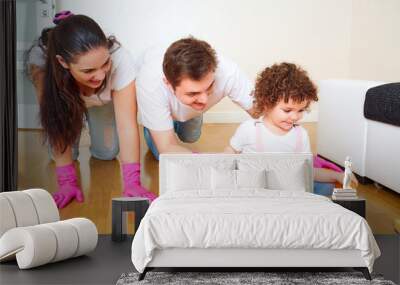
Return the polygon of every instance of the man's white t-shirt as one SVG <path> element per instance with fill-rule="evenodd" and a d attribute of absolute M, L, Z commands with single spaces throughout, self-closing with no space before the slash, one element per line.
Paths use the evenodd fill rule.
<path fill-rule="evenodd" d="M 90 96 L 81 96 L 87 108 L 95 106 L 101 106 L 110 103 L 112 100 L 112 91 L 118 91 L 124 88 L 136 79 L 137 71 L 137 66 L 130 52 L 121 46 L 115 46 L 110 50 L 112 65 L 110 71 L 107 75 L 106 80 L 106 84 L 100 93 L 94 94 Z M 36 65 L 41 68 L 45 69 L 45 55 L 43 51 L 39 46 L 34 46 L 29 56 L 28 64 Z"/>
<path fill-rule="evenodd" d="M 297 142 L 297 136 L 301 134 L 301 148 L 300 152 L 311 152 L 309 137 L 307 132 L 303 127 L 299 126 L 294 127 L 290 131 L 283 135 L 278 135 L 273 133 L 259 120 L 250 119 L 244 122 L 240 125 L 231 139 L 230 142 L 231 147 L 237 151 L 243 153 L 251 153 L 260 152 L 257 148 L 256 135 L 257 137 L 256 122 L 260 130 L 260 139 L 263 151 L 268 152 L 296 152 Z M 300 128 L 300 134 L 298 134 L 295 128 Z"/>
<path fill-rule="evenodd" d="M 158 131 L 169 130 L 173 128 L 173 120 L 183 122 L 191 119 L 197 117 L 219 102 L 223 97 L 227 96 L 245 110 L 251 109 L 253 104 L 253 98 L 252 96 L 253 86 L 249 79 L 239 70 L 238 66 L 231 61 L 219 55 L 217 68 L 215 74 L 215 80 L 213 93 L 209 95 L 207 104 L 204 110 L 198 111 L 180 102 L 175 95 L 169 89 L 164 81 L 164 76 L 162 66 L 165 48 L 154 48 L 145 52 L 140 58 L 138 62 L 140 69 L 136 79 L 138 110 L 141 117 L 142 124 L 149 129 Z"/>

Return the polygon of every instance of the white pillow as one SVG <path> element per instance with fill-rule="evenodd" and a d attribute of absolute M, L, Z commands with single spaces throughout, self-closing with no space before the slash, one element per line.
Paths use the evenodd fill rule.
<path fill-rule="evenodd" d="M 237 190 L 243 188 L 267 188 L 266 170 L 240 170 L 220 169 L 212 168 L 211 173 L 211 190 Z"/>
<path fill-rule="evenodd" d="M 218 169 L 213 167 L 211 170 L 211 189 L 214 190 L 222 189 L 227 190 L 236 190 L 236 170 L 226 169 Z"/>
<path fill-rule="evenodd" d="M 266 170 L 266 174 L 267 188 L 273 190 L 303 191 L 307 191 L 308 179 L 308 168 L 305 160 L 289 159 L 272 159 L 268 160 L 256 159 L 242 159 L 238 160 L 238 170 Z"/>
<path fill-rule="evenodd" d="M 267 188 L 267 180 L 266 171 L 267 170 L 264 169 L 260 170 L 236 170 L 236 174 L 237 188 Z"/>
<path fill-rule="evenodd" d="M 182 164 L 170 163 L 168 166 L 168 172 L 167 187 L 168 191 L 182 191 L 198 189 L 210 189 L 211 183 L 210 167 L 193 165 L 186 165 Z"/>
<path fill-rule="evenodd" d="M 196 159 L 192 160 L 188 159 L 175 160 L 174 162 L 170 162 L 166 165 L 167 171 L 166 187 L 168 192 L 169 191 L 211 190 L 212 186 L 211 178 L 212 169 L 222 169 L 227 171 L 234 170 L 236 162 L 232 159 L 228 159 L 210 160 L 205 158 L 204 160 L 200 159 Z"/>
<path fill-rule="evenodd" d="M 301 191 L 305 192 L 307 187 L 306 172 L 306 168 L 304 162 L 302 163 L 294 163 L 289 167 L 282 166 L 270 169 L 266 172 L 267 174 L 267 182 L 268 180 L 267 187 L 269 189 L 276 190 Z"/>

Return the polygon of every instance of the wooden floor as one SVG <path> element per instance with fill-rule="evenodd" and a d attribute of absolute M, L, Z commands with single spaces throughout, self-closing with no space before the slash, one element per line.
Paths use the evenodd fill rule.
<path fill-rule="evenodd" d="M 76 165 L 80 171 L 80 179 L 85 198 L 84 204 L 75 202 L 60 211 L 62 220 L 74 217 L 86 217 L 92 220 L 97 226 L 99 233 L 106 234 L 111 232 L 111 198 L 121 196 L 121 181 L 119 164 L 117 160 L 109 161 L 103 161 L 91 158 L 89 151 L 90 140 L 85 132 L 82 136 L 79 160 Z M 40 131 L 26 130 L 19 130 L 19 157 L 18 161 L 19 177 L 19 189 L 36 188 L 42 188 L 54 193 L 56 187 L 54 163 L 49 160 L 47 148 L 42 145 Z M 390 190 L 378 189 L 372 184 L 358 186 L 358 193 L 367 199 L 367 220 L 375 234 L 394 234 L 393 221 L 400 218 L 400 195 Z M 192 145 L 192 149 L 202 152 L 222 152 L 239 124 L 204 124 L 201 139 Z M 155 193 L 158 193 L 158 163 L 152 156 L 141 137 L 142 184 Z M 312 151 L 316 154 L 316 123 L 303 124 L 309 133 Z"/>

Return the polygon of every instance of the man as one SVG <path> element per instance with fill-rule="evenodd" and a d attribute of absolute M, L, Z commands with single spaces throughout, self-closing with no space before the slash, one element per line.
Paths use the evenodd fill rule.
<path fill-rule="evenodd" d="M 203 113 L 216 104 L 227 95 L 231 100 L 239 105 L 251 115 L 253 102 L 252 94 L 253 86 L 246 76 L 240 71 L 237 65 L 217 54 L 207 42 L 190 37 L 173 42 L 166 50 L 153 49 L 146 52 L 143 56 L 139 73 L 136 79 L 138 107 L 144 127 L 144 134 L 147 144 L 157 160 L 160 153 L 191 153 L 189 149 L 179 144 L 177 137 L 182 141 L 191 143 L 197 141 L 200 137 L 203 118 Z"/>

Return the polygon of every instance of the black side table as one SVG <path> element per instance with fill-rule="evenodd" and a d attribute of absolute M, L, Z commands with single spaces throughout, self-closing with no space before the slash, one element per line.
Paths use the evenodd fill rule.
<path fill-rule="evenodd" d="M 332 199 L 333 202 L 338 204 L 347 209 L 352 211 L 356 213 L 364 218 L 366 217 L 366 200 L 363 198 L 358 197 L 357 199 L 348 200 L 342 199 Z"/>
<path fill-rule="evenodd" d="M 137 230 L 141 221 L 145 214 L 150 204 L 149 200 L 147 198 L 135 197 L 122 197 L 118 198 L 112 198 L 112 241 L 122 241 L 126 239 L 126 212 L 133 211 L 135 214 L 135 230 Z"/>

